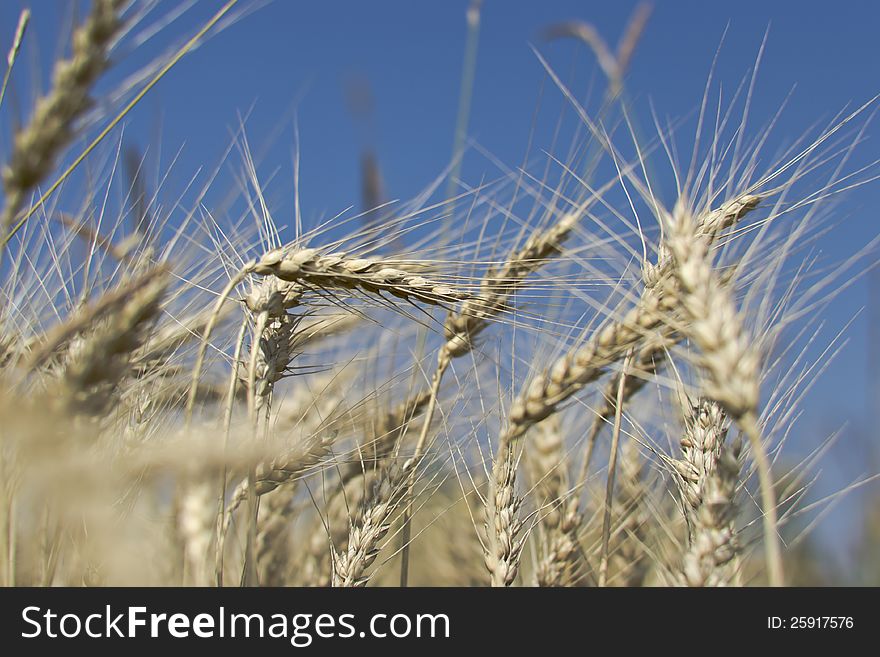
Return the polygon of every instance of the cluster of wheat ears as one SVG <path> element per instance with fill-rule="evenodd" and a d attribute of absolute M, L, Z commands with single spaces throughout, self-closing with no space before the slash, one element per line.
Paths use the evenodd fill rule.
<path fill-rule="evenodd" d="M 454 195 L 437 196 L 443 174 L 420 197 L 374 210 L 369 221 L 348 212 L 304 229 L 298 201 L 291 221 L 276 223 L 242 129 L 229 144 L 243 203 L 225 214 L 206 199 L 220 168 L 205 182 L 187 181 L 193 202 L 147 190 L 140 174 L 122 175 L 120 124 L 127 112 L 197 41 L 196 37 L 148 69 L 139 92 L 118 114 L 94 92 L 121 46 L 151 28 L 139 2 L 95 0 L 71 36 L 70 53 L 55 63 L 50 86 L 6 144 L 3 184 L 0 301 L 0 581 L 7 585 L 135 584 L 362 586 L 368 584 L 597 586 L 784 584 L 786 555 L 799 536 L 792 521 L 815 509 L 806 503 L 816 453 L 792 462 L 780 448 L 798 433 L 798 406 L 837 345 L 820 332 L 822 308 L 871 254 L 870 245 L 842 263 L 827 263 L 817 255 L 827 216 L 838 194 L 872 179 L 876 172 L 846 167 L 863 136 L 873 100 L 782 149 L 769 165 L 762 151 L 773 124 L 750 138 L 747 120 L 754 75 L 725 104 L 711 102 L 711 79 L 698 112 L 691 162 L 681 164 L 677 126 L 656 123 L 653 138 L 638 135 L 621 80 L 645 17 L 637 15 L 615 54 L 585 23 L 554 30 L 590 44 L 610 82 L 596 111 L 535 55 L 577 127 L 566 156 L 527 157 L 522 165 L 472 187 L 457 179 Z M 29 21 L 24 13 L 8 55 L 4 93 Z M 657 168 L 670 169 L 675 193 L 662 193 Z M 235 3 L 230 2 L 197 36 L 202 38 Z M 80 136 L 105 126 L 85 148 Z"/>

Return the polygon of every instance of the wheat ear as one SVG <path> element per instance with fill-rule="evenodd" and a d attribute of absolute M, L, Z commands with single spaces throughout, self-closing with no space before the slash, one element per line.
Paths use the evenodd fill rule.
<path fill-rule="evenodd" d="M 257 497 L 268 493 L 321 464 L 328 456 L 338 434 L 335 430 L 319 431 L 319 432 L 298 444 L 281 456 L 269 462 L 257 466 L 255 471 L 254 490 Z M 231 514 L 243 502 L 247 499 L 247 483 L 243 482 L 233 492 L 226 514 Z"/>
<path fill-rule="evenodd" d="M 337 587 L 364 587 L 369 580 L 366 571 L 375 560 L 379 552 L 381 542 L 390 528 L 393 515 L 403 498 L 410 469 L 414 466 L 415 461 L 411 459 L 402 465 L 392 462 L 388 467 L 383 469 L 375 485 L 372 498 L 366 505 L 361 521 L 353 525 L 349 533 L 347 548 L 341 552 L 334 550 L 334 562 L 333 585 Z"/>
<path fill-rule="evenodd" d="M 326 512 L 309 534 L 306 544 L 305 564 L 302 569 L 301 583 L 310 586 L 328 586 L 332 585 L 334 551 L 343 552 L 347 551 L 350 525 L 360 522 L 366 507 L 364 503 L 366 494 L 382 474 L 408 426 L 424 409 L 428 402 L 430 392 L 420 391 L 374 419 L 366 422 L 369 439 L 363 444 L 358 445 L 358 458 L 339 464 L 339 479 L 336 489 L 331 493 L 326 505 Z"/>
<path fill-rule="evenodd" d="M 671 326 L 666 326 L 654 337 L 646 341 L 637 349 L 631 369 L 633 375 L 627 376 L 622 398 L 624 404 L 641 390 L 662 363 L 668 348 L 680 339 L 680 333 Z M 763 197 L 754 194 L 746 193 L 733 198 L 717 208 L 699 215 L 697 230 L 709 244 L 714 244 L 723 232 L 736 224 L 759 205 Z M 608 383 L 603 394 L 604 404 L 595 416 L 587 440 L 587 446 L 578 481 L 584 482 L 588 470 L 598 434 L 615 414 L 617 392 L 621 373 L 617 373 Z M 643 296 L 672 277 L 674 264 L 666 244 L 661 243 L 655 264 L 644 263 L 643 268 Z"/>
<path fill-rule="evenodd" d="M 761 491 L 765 551 L 770 586 L 781 586 L 784 582 L 774 485 L 769 462 L 758 424 L 760 356 L 743 327 L 743 321 L 729 292 L 713 268 L 707 239 L 699 233 L 698 224 L 681 198 L 672 213 L 665 215 L 666 244 L 675 261 L 676 290 L 671 293 L 679 298 L 680 308 L 686 319 L 681 330 L 697 345 L 701 353 L 700 365 L 706 374 L 705 393 L 707 397 L 719 403 L 748 438 L 758 474 Z"/>
<path fill-rule="evenodd" d="M 289 247 L 271 251 L 263 255 L 253 267 L 253 273 L 264 276 L 273 276 L 283 281 L 299 283 L 318 291 L 328 289 L 359 290 L 372 294 L 387 293 L 400 298 L 435 305 L 444 305 L 472 298 L 471 294 L 448 285 L 433 281 L 404 269 L 405 264 L 380 259 L 352 257 L 344 253 L 325 253 L 313 248 Z"/>
<path fill-rule="evenodd" d="M 2 105 L 10 76 L 13 68 L 18 56 L 30 19 L 30 9 L 23 9 L 20 14 L 19 19 L 10 49 L 7 55 L 7 65 L 0 88 L 0 107 Z"/>
<path fill-rule="evenodd" d="M 490 584 L 494 587 L 506 587 L 512 584 L 518 572 L 521 553 L 524 545 L 524 538 L 520 536 L 522 522 L 518 516 L 522 501 L 515 490 L 517 462 L 513 442 L 503 439 L 496 453 L 490 477 L 486 502 L 486 544 L 484 548 L 486 566 L 490 575 Z"/>
<path fill-rule="evenodd" d="M 2 175 L 6 200 L 0 219 L 0 224 L 5 232 L 23 205 L 28 193 L 40 184 L 54 168 L 56 158 L 72 139 L 74 122 L 91 107 L 90 93 L 93 85 L 109 64 L 109 47 L 122 26 L 120 11 L 128 0 L 94 0 L 88 18 L 73 34 L 73 49 L 71 58 L 57 62 L 53 75 L 53 84 L 50 93 L 39 100 L 30 123 L 16 135 L 10 157 Z"/>
<path fill-rule="evenodd" d="M 109 408 L 118 387 L 131 371 L 131 358 L 142 346 L 150 328 L 159 313 L 168 283 L 166 276 L 153 276 L 152 271 L 143 287 L 118 299 L 118 310 L 100 321 L 92 331 L 86 333 L 70 344 L 67 352 L 62 379 L 66 403 L 71 412 L 93 415 L 101 415 Z M 109 293 L 116 299 L 117 294 Z"/>
<path fill-rule="evenodd" d="M 583 520 L 578 511 L 577 497 L 570 489 L 564 441 L 557 417 L 552 417 L 537 426 L 529 442 L 529 462 L 535 487 L 540 494 L 547 509 L 540 518 L 539 555 L 535 573 L 535 585 L 543 587 L 578 586 L 584 579 L 584 556 L 580 547 L 578 534 Z"/>
<path fill-rule="evenodd" d="M 688 546 L 683 556 L 679 583 L 691 586 L 718 586 L 730 583 L 733 577 L 730 566 L 739 550 L 735 529 L 736 506 L 734 500 L 739 477 L 738 447 L 725 444 L 728 431 L 728 421 L 722 408 L 714 401 L 700 399 L 695 402 L 686 401 L 684 407 L 684 431 L 681 441 L 682 458 L 674 462 L 679 481 L 683 508 L 688 525 Z"/>

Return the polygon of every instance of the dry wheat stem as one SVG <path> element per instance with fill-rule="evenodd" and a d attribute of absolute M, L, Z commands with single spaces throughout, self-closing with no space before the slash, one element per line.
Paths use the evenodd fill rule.
<path fill-rule="evenodd" d="M 30 20 L 30 10 L 26 8 L 21 11 L 11 47 L 7 55 L 7 65 L 0 90 L 0 107 L 2 105 L 11 73 L 18 56 L 20 48 Z"/>
<path fill-rule="evenodd" d="M 192 375 L 190 389 L 185 410 L 185 425 L 187 429 L 191 426 L 193 413 L 197 396 L 199 380 L 211 334 L 222 314 L 222 308 L 237 285 L 241 283 L 248 274 L 254 262 L 250 261 L 229 280 L 217 299 L 210 315 L 200 342 Z"/>
<path fill-rule="evenodd" d="M 649 564 L 644 563 L 651 555 L 646 543 L 650 536 L 648 521 L 652 515 L 647 503 L 649 490 L 644 480 L 644 472 L 637 440 L 629 439 L 621 449 L 615 495 L 615 507 L 619 509 L 621 520 L 614 529 L 613 535 L 619 537 L 617 546 L 609 550 L 609 574 L 607 581 L 619 586 L 642 586 L 647 576 Z"/>
<path fill-rule="evenodd" d="M 624 405 L 648 383 L 656 373 L 671 342 L 666 336 L 672 333 L 671 329 L 659 331 L 658 335 L 647 340 L 639 347 L 630 367 L 630 375 L 624 377 L 625 383 L 621 401 Z M 607 384 L 602 397 L 604 404 L 594 418 L 586 442 L 586 447 L 581 462 L 577 479 L 578 485 L 582 486 L 586 481 L 599 434 L 616 412 L 616 392 L 619 388 L 622 374 L 618 372 Z"/>
<path fill-rule="evenodd" d="M 241 356 L 246 333 L 248 328 L 248 318 L 243 317 L 234 345 L 233 366 L 230 370 L 230 376 L 224 408 L 224 438 L 223 449 L 225 454 L 229 447 L 235 391 L 238 382 L 236 368 Z M 217 536 L 215 554 L 215 577 L 218 588 L 223 586 L 225 547 L 225 539 L 226 499 L 228 472 L 224 463 L 221 474 L 216 519 L 215 523 Z"/>
<path fill-rule="evenodd" d="M 602 549 L 598 573 L 598 586 L 605 587 L 607 577 L 612 508 L 617 467 L 618 448 L 621 429 L 623 397 L 625 390 L 627 373 L 632 357 L 632 349 L 624 358 L 622 369 L 620 373 L 615 406 L 614 424 L 609 459 L 605 496 L 602 535 Z"/>
<path fill-rule="evenodd" d="M 256 465 L 249 465 L 247 475 L 245 497 L 247 504 L 247 524 L 245 552 L 242 576 L 242 586 L 255 586 L 258 582 L 256 555 L 257 525 L 259 508 L 259 498 L 256 492 Z M 266 329 L 269 319 L 269 311 L 263 310 L 257 314 L 254 328 L 247 374 L 247 392 L 248 414 L 250 421 L 252 440 L 256 441 L 259 421 L 256 404 L 256 374 L 260 351 L 260 344 Z"/>

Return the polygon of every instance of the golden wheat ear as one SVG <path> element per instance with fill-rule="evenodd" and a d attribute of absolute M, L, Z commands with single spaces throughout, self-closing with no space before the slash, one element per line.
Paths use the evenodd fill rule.
<path fill-rule="evenodd" d="M 58 157 L 72 140 L 74 122 L 92 106 L 90 93 L 99 76 L 108 68 L 110 46 L 123 25 L 120 12 L 129 0 L 94 0 L 88 19 L 72 34 L 73 51 L 70 58 L 57 62 L 53 75 L 53 83 L 50 92 L 39 100 L 30 123 L 15 136 L 13 149 L 3 173 L 3 184 L 6 197 L 0 220 L 4 233 L 9 229 L 25 202 L 27 195 L 53 171 Z"/>
<path fill-rule="evenodd" d="M 18 22 L 11 46 L 7 56 L 7 65 L 0 88 L 0 108 L 2 106 L 9 80 L 20 50 L 30 19 L 31 14 L 29 9 L 24 9 L 20 14 Z"/>

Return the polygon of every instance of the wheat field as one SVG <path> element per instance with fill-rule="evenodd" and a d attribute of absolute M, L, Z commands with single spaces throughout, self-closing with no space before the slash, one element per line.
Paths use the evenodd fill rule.
<path fill-rule="evenodd" d="M 536 144 L 522 163 L 492 163 L 492 174 L 467 180 L 460 158 L 475 155 L 461 134 L 453 141 L 453 160 L 438 156 L 439 175 L 410 200 L 389 202 L 376 189 L 382 174 L 367 153 L 363 161 L 364 199 L 326 199 L 330 212 L 316 220 L 300 207 L 297 149 L 293 176 L 280 182 L 263 169 L 243 119 L 230 137 L 223 164 L 199 177 L 172 168 L 157 177 L 177 177 L 193 197 L 184 201 L 146 183 L 137 159 L 128 167 L 123 135 L 134 110 L 197 45 L 243 48 L 226 29 L 260 8 L 233 0 L 109 91 L 104 83 L 120 59 L 175 19 L 144 0 L 93 0 L 72 20 L 64 49 L 42 54 L 52 62 L 49 84 L 32 94 L 6 92 L 30 84 L 23 50 L 35 20 L 27 11 L 0 32 L 7 59 L 0 110 L 11 130 L 0 137 L 3 184 L 0 259 L 0 582 L 7 586 L 736 586 L 810 583 L 810 522 L 871 476 L 817 501 L 812 488 L 833 435 L 803 456 L 800 417 L 813 385 L 845 339 L 820 330 L 838 291 L 867 274 L 876 261 L 875 243 L 854 243 L 845 258 L 830 260 L 820 254 L 840 198 L 876 183 L 878 167 L 851 165 L 852 154 L 867 148 L 876 97 L 817 112 L 815 127 L 772 150 L 765 146 L 783 120 L 749 121 L 755 73 L 724 88 L 710 75 L 691 116 L 678 123 L 641 111 L 627 93 L 627 73 L 651 24 L 649 5 L 638 5 L 613 46 L 587 21 L 547 25 L 533 54 L 551 96 L 566 110 L 560 143 Z M 556 40 L 573 41 L 595 71 L 596 88 L 585 97 L 541 47 Z M 466 51 L 458 122 L 466 124 L 476 50 Z M 291 213 L 278 214 L 266 189 L 271 183 L 295 200 Z M 469 4 L 466 27 L 474 38 L 480 28 L 481 2 Z M 213 205 L 210 190 L 232 188 L 234 203 Z"/>

